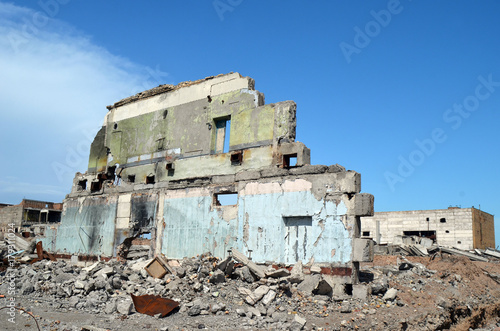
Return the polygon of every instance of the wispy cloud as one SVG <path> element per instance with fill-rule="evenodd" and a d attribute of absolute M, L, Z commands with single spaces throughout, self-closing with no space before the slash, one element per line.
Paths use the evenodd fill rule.
<path fill-rule="evenodd" d="M 145 89 L 164 83 L 166 74 L 156 69 L 134 63 L 125 58 L 112 54 L 102 47 L 92 42 L 92 37 L 57 19 L 57 15 L 49 15 L 40 8 L 35 10 L 0 1 L 0 111 L 2 118 L 0 122 L 0 146 L 3 156 L 0 165 L 0 181 L 4 175 L 12 175 L 34 185 L 40 183 L 40 190 L 46 189 L 47 193 L 66 192 L 74 175 L 69 172 L 85 171 L 90 143 L 89 132 L 97 132 L 107 111 L 105 106 Z M 51 163 L 55 161 L 65 164 L 69 150 L 76 150 L 82 155 L 62 177 L 53 171 Z M 19 193 L 20 188 L 7 188 L 14 182 L 5 180 L 0 182 L 0 200 L 13 200 L 7 193 Z M 61 184 L 60 190 L 43 186 L 43 182 Z M 152 78 L 152 70 L 158 74 Z"/>

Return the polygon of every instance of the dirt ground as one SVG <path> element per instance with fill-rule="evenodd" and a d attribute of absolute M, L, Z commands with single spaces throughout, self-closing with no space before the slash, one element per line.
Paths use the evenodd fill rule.
<path fill-rule="evenodd" d="M 270 329 L 313 330 L 491 330 L 500 331 L 500 262 L 474 262 L 465 257 L 444 255 L 431 257 L 417 257 L 375 256 L 374 262 L 361 264 L 363 282 L 369 285 L 385 279 L 389 288 L 397 289 L 396 300 L 383 300 L 383 294 L 371 295 L 364 300 L 347 297 L 341 301 L 329 300 L 325 296 L 305 295 L 292 289 L 289 297 L 283 297 L 280 303 L 260 316 L 246 312 L 248 305 L 238 297 L 237 291 L 226 283 L 219 288 L 221 298 L 233 298 L 234 305 L 228 305 L 225 311 L 189 316 L 183 308 L 163 318 L 157 318 L 135 312 L 127 316 L 118 314 L 92 313 L 65 307 L 64 302 L 48 298 L 17 296 L 15 305 L 33 313 L 41 330 L 196 330 L 200 329 L 221 330 L 266 330 Z M 1 309 L 0 314 L 0 330 L 38 330 L 35 320 L 29 314 L 16 312 L 14 324 L 10 320 L 9 309 Z M 307 321 L 304 326 L 293 322 L 296 314 Z M 0 308 L 9 304 L 5 298 L 0 298 Z M 211 294 L 199 293 L 200 297 Z"/>

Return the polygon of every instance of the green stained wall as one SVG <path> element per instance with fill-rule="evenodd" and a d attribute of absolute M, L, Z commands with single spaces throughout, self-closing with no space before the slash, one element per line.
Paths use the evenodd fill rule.
<path fill-rule="evenodd" d="M 231 118 L 230 143 L 229 149 L 234 150 L 271 144 L 276 134 L 276 123 L 281 122 L 286 123 L 295 118 L 295 108 L 290 112 L 279 112 L 279 116 L 286 118 L 277 118 L 275 105 L 257 106 L 263 96 L 257 92 L 244 89 L 164 109 L 115 122 L 109 121 L 105 128 L 105 139 L 101 139 L 103 132 L 100 131 L 93 144 L 93 149 L 89 163 L 89 170 L 95 169 L 96 159 L 100 166 L 98 171 L 103 171 L 102 166 L 103 161 L 107 160 L 109 166 L 117 163 L 121 165 L 133 166 L 135 162 L 151 160 L 166 157 L 166 151 L 174 151 L 177 157 L 186 157 L 211 154 L 215 153 L 215 142 L 216 136 L 215 123 L 217 119 L 226 118 Z M 107 146 L 110 151 L 110 158 L 105 154 Z M 97 144 L 101 142 L 103 147 L 98 151 Z"/>

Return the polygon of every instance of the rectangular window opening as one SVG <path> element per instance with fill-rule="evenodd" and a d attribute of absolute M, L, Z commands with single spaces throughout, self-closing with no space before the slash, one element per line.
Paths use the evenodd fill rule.
<path fill-rule="evenodd" d="M 161 138 L 157 140 L 157 151 L 161 151 L 165 149 L 165 138 Z"/>
<path fill-rule="evenodd" d="M 141 233 L 139 236 L 139 238 L 144 239 L 151 239 L 151 233 L 149 232 L 145 232 L 147 233 Z"/>
<path fill-rule="evenodd" d="M 446 223 L 446 219 L 445 218 L 441 218 L 440 221 L 440 223 Z"/>
<path fill-rule="evenodd" d="M 154 184 L 155 182 L 155 177 L 154 175 L 150 175 L 146 177 L 146 184 Z"/>
<path fill-rule="evenodd" d="M 116 166 L 111 166 L 109 167 L 108 167 L 106 175 L 104 179 L 106 179 L 110 180 L 114 182 L 115 178 Z"/>
<path fill-rule="evenodd" d="M 80 180 L 78 183 L 78 189 L 79 191 L 83 191 L 86 190 L 87 186 L 87 181 L 86 179 L 84 180 Z"/>
<path fill-rule="evenodd" d="M 289 227 L 300 226 L 312 226 L 312 216 L 283 216 L 283 220 L 285 224 L 285 226 Z"/>
<path fill-rule="evenodd" d="M 295 153 L 296 154 L 291 154 L 283 155 L 283 168 L 289 168 L 296 167 L 297 165 L 297 154 Z"/>
<path fill-rule="evenodd" d="M 130 183 L 134 183 L 135 181 L 135 175 L 128 175 L 128 182 Z"/>
<path fill-rule="evenodd" d="M 225 153 L 229 152 L 230 138 L 230 128 L 231 120 L 229 116 L 224 118 L 214 120 L 216 129 L 216 140 L 215 153 Z"/>
<path fill-rule="evenodd" d="M 241 165 L 242 163 L 242 158 L 243 154 L 242 151 L 236 151 L 238 152 L 233 152 L 230 157 L 231 163 L 231 165 Z"/>
<path fill-rule="evenodd" d="M 217 206 L 226 206 L 237 205 L 238 201 L 238 194 L 236 193 L 215 193 L 214 196 L 214 205 Z"/>
<path fill-rule="evenodd" d="M 435 243 L 436 239 L 436 231 L 405 231 L 404 230 L 403 235 L 408 236 L 415 236 L 427 238 L 432 239 Z"/>
<path fill-rule="evenodd" d="M 95 181 L 91 182 L 91 188 L 90 186 L 91 192 L 97 192 L 101 190 L 102 186 L 102 182 L 100 179 L 99 181 Z"/>
<path fill-rule="evenodd" d="M 363 231 L 362 234 L 363 237 L 369 237 L 370 235 L 370 231 Z"/>

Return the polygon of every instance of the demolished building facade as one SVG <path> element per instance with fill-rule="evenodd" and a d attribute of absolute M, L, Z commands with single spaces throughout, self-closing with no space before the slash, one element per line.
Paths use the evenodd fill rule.
<path fill-rule="evenodd" d="M 372 216 L 362 217 L 362 223 L 361 234 L 363 238 L 372 238 L 379 244 L 391 244 L 397 242 L 397 237 L 406 236 L 414 236 L 430 238 L 438 245 L 458 248 L 464 250 L 495 248 L 494 216 L 476 208 L 469 208 L 449 207 L 448 209 L 377 212 Z"/>
<path fill-rule="evenodd" d="M 44 229 L 48 226 L 60 223 L 61 218 L 62 208 L 62 204 L 58 203 L 28 199 L 23 199 L 18 205 L 0 204 L 0 233 L 4 233 L 12 231 L 16 233 L 29 232 L 33 232 L 37 234 L 43 233 Z"/>
<path fill-rule="evenodd" d="M 292 100 L 265 105 L 263 94 L 254 89 L 254 79 L 232 73 L 175 85 L 163 85 L 122 100 L 109 107 L 104 121 L 91 146 L 88 170 L 75 176 L 71 193 L 64 199 L 61 225 L 50 228 L 43 240 L 44 247 L 57 254 L 115 257 L 132 238 L 150 237 L 150 256 L 162 254 L 169 258 L 190 257 L 207 252 L 224 259 L 232 247 L 250 256 L 255 263 L 322 263 L 331 267 L 331 272 L 344 282 L 356 281 L 359 262 L 372 260 L 371 240 L 360 238 L 360 216 L 373 215 L 373 196 L 361 192 L 361 175 L 338 166 L 310 165 L 310 150 L 302 143 L 295 141 L 296 105 Z"/>

